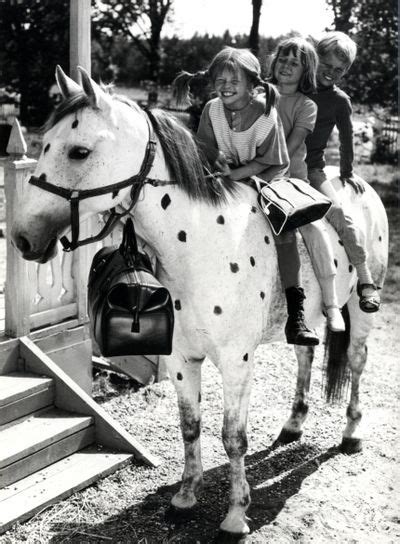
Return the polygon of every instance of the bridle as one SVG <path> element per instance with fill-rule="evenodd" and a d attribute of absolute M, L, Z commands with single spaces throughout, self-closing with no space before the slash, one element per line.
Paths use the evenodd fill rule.
<path fill-rule="evenodd" d="M 107 185 L 99 188 L 78 190 L 72 189 L 67 189 L 48 182 L 44 173 L 38 177 L 30 176 L 29 183 L 51 193 L 62 197 L 70 202 L 71 241 L 64 235 L 60 240 L 64 251 L 72 251 L 81 246 L 102 240 L 105 237 L 109 234 L 119 220 L 130 212 L 136 203 L 141 190 L 146 183 L 155 186 L 170 184 L 174 182 L 148 178 L 148 175 L 153 165 L 157 143 L 153 127 L 150 121 L 152 115 L 148 110 L 145 115 L 149 133 L 149 138 L 147 143 L 144 157 L 140 169 L 138 173 L 122 181 Z M 110 209 L 110 214 L 104 226 L 97 235 L 79 240 L 79 202 L 85 199 L 112 193 L 114 199 L 120 190 L 131 185 L 131 190 L 130 194 L 131 202 L 128 208 L 121 213 L 117 213 L 115 207 Z"/>

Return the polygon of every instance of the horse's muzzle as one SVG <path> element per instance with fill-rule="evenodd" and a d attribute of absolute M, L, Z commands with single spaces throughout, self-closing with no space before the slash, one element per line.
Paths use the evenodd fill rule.
<path fill-rule="evenodd" d="M 34 261 L 42 264 L 52 259 L 57 253 L 57 237 L 51 238 L 45 246 L 36 245 L 31 241 L 30 241 L 28 236 L 23 233 L 19 232 L 13 228 L 11 234 L 12 245 L 19 251 L 25 260 Z"/>

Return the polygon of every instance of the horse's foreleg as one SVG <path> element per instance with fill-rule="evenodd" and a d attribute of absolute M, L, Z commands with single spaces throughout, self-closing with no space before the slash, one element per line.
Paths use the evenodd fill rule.
<path fill-rule="evenodd" d="M 362 413 L 360 409 L 359 394 L 360 379 L 366 363 L 367 357 L 367 347 L 366 343 L 367 337 L 373 324 L 373 317 L 369 314 L 362 313 L 358 308 L 358 297 L 354 295 L 348 304 L 351 322 L 351 334 L 349 347 L 347 353 L 351 374 L 351 392 L 350 401 L 347 407 L 346 415 L 347 421 L 343 434 L 340 449 L 345 453 L 355 453 L 361 451 L 362 447 L 362 441 L 359 432 L 359 426 L 362 417 Z"/>
<path fill-rule="evenodd" d="M 314 356 L 314 347 L 310 346 L 295 346 L 295 351 L 298 363 L 298 371 L 295 395 L 290 416 L 284 425 L 278 437 L 275 442 L 276 445 L 283 444 L 287 444 L 300 439 L 302 432 L 302 426 L 307 416 L 308 410 L 308 405 L 307 398 L 310 387 L 311 369 L 312 363 Z"/>
<path fill-rule="evenodd" d="M 172 506 L 178 509 L 191 509 L 197 502 L 195 493 L 202 486 L 203 478 L 203 472 L 201 460 L 200 439 L 201 417 L 200 413 L 201 379 L 201 360 L 171 358 L 168 362 L 168 369 L 177 392 L 180 415 L 181 429 L 184 442 L 185 463 L 181 487 L 178 493 L 174 495 L 171 502 Z"/>
<path fill-rule="evenodd" d="M 219 527 L 224 531 L 231 533 L 246 534 L 250 531 L 244 515 L 250 503 L 249 486 L 246 479 L 244 461 L 244 457 L 247 450 L 247 436 L 246 432 L 248 408 L 253 370 L 253 354 L 246 353 L 241 361 L 236 362 L 229 360 L 221 367 L 224 395 L 224 416 L 222 434 L 223 443 L 230 462 L 230 502 L 228 514 Z"/>

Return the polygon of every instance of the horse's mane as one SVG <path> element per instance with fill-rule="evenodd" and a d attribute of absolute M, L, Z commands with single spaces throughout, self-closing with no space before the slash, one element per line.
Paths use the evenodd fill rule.
<path fill-rule="evenodd" d="M 227 194 L 235 194 L 235 184 L 226 179 L 205 174 L 205 167 L 209 169 L 208 162 L 197 143 L 193 134 L 172 114 L 160 109 L 153 109 L 146 112 L 161 145 L 173 181 L 186 192 L 189 197 L 195 199 L 202 199 L 215 205 L 226 200 Z M 65 99 L 57 106 L 44 125 L 43 130 L 47 131 L 69 114 L 74 113 L 85 107 L 91 107 L 90 98 L 83 92 Z M 133 101 L 121 95 L 111 95 L 112 99 L 126 104 L 143 114 L 143 110 Z"/>

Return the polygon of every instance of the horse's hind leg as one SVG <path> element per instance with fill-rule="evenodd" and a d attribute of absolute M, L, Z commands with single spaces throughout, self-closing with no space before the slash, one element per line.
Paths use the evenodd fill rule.
<path fill-rule="evenodd" d="M 313 346 L 295 346 L 295 351 L 298 363 L 298 371 L 295 395 L 290 416 L 284 425 L 274 445 L 278 445 L 287 444 L 299 440 L 302 434 L 302 426 L 307 416 L 308 410 L 308 395 L 310 387 L 311 370 L 315 349 Z"/>
<path fill-rule="evenodd" d="M 222 375 L 224 395 L 224 416 L 222 434 L 223 443 L 230 462 L 230 501 L 228 514 L 220 525 L 221 530 L 230 533 L 246 535 L 249 531 L 245 513 L 250 503 L 249 486 L 246 479 L 244 459 L 247 449 L 247 436 L 246 432 L 248 408 L 253 372 L 253 359 L 254 353 L 245 353 L 239 360 L 229 359 L 219 366 Z"/>
<path fill-rule="evenodd" d="M 346 410 L 347 423 L 343 433 L 342 440 L 340 447 L 341 451 L 349 454 L 361 451 L 362 447 L 362 440 L 358 433 L 362 415 L 359 402 L 359 393 L 360 379 L 366 363 L 367 357 L 367 348 L 366 341 L 373 324 L 373 316 L 360 311 L 358 305 L 358 296 L 354 293 L 348 303 L 351 324 L 350 335 L 350 341 L 347 353 L 351 374 L 351 394 L 349 403 Z"/>
<path fill-rule="evenodd" d="M 201 366 L 202 360 L 194 360 L 171 356 L 168 361 L 168 369 L 177 392 L 180 415 L 181 429 L 184 443 L 185 464 L 180 491 L 173 496 L 171 503 L 173 507 L 179 510 L 187 510 L 195 506 L 197 502 L 195 493 L 203 484 L 203 472 L 201 460 L 200 441 L 201 418 L 200 411 L 201 389 Z"/>

